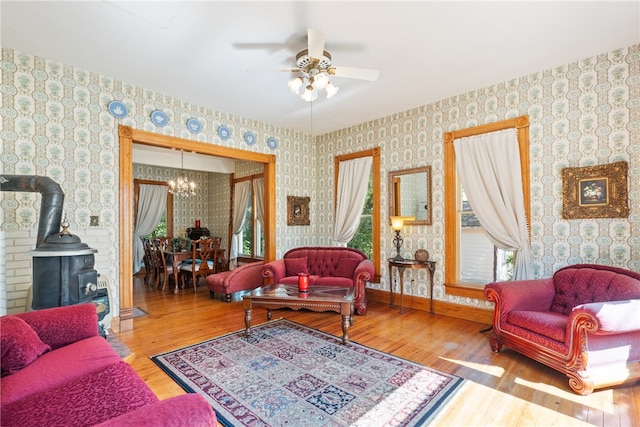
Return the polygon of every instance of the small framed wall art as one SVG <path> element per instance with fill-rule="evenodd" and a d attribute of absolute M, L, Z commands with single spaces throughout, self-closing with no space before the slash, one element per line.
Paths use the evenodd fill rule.
<path fill-rule="evenodd" d="M 627 189 L 627 182 L 628 164 L 625 160 L 609 164 L 579 167 L 562 168 L 563 191 L 563 208 L 562 215 L 564 219 L 599 218 L 625 218 L 629 216 Z"/>
<path fill-rule="evenodd" d="M 287 225 L 291 226 L 300 225 L 310 225 L 309 214 L 309 205 L 310 199 L 309 197 L 305 197 L 287 196 Z"/>

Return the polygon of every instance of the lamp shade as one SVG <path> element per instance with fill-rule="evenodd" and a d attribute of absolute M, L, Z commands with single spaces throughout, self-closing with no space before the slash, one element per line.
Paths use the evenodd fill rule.
<path fill-rule="evenodd" d="M 400 216 L 392 216 L 390 217 L 391 221 L 391 225 L 393 230 L 395 231 L 399 231 L 403 228 L 404 222 L 403 218 Z"/>
<path fill-rule="evenodd" d="M 395 231 L 399 231 L 402 230 L 405 221 L 412 221 L 416 219 L 416 217 L 414 216 L 392 216 L 390 217 L 392 229 Z"/>

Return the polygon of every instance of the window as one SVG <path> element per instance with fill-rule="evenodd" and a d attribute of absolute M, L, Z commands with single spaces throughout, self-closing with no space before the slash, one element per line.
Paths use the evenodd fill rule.
<path fill-rule="evenodd" d="M 167 218 L 166 209 L 160 220 L 160 221 L 152 233 L 145 237 L 152 239 L 158 237 L 162 237 L 167 236 Z"/>
<path fill-rule="evenodd" d="M 360 219 L 359 227 L 351 241 L 346 246 L 360 250 L 366 254 L 369 259 L 373 259 L 373 173 L 370 176 L 364 207 Z"/>
<path fill-rule="evenodd" d="M 166 209 L 159 223 L 149 237 L 173 237 L 173 194 L 167 192 L 167 200 Z M 137 212 L 137 208 L 139 195 L 140 186 L 141 184 L 167 186 L 167 182 L 147 180 L 134 179 L 134 212 Z"/>
<path fill-rule="evenodd" d="M 359 228 L 354 236 L 348 246 L 360 249 L 371 259 L 374 265 L 377 277 L 371 278 L 370 282 L 379 282 L 380 274 L 380 199 L 378 195 L 380 194 L 380 148 L 378 147 L 372 149 L 334 157 L 334 202 L 337 195 L 337 185 L 340 162 L 371 155 L 372 159 L 371 174 L 368 188 Z"/>
<path fill-rule="evenodd" d="M 264 252 L 265 242 L 263 228 L 257 217 L 255 207 L 257 202 L 255 193 L 253 190 L 253 183 L 254 179 L 260 178 L 261 176 L 253 176 L 249 178 L 252 182 L 249 188 L 249 193 L 245 210 L 244 220 L 242 230 L 239 234 L 234 236 L 239 258 L 260 258 L 264 257 Z M 239 179 L 233 183 L 243 180 Z"/>
<path fill-rule="evenodd" d="M 480 299 L 484 299 L 483 290 L 484 284 L 508 276 L 513 264 L 513 254 L 497 251 L 484 235 L 479 227 L 474 226 L 475 217 L 472 207 L 467 203 L 457 175 L 457 168 L 453 144 L 455 139 L 512 128 L 518 129 L 518 141 L 521 163 L 522 182 L 526 216 L 530 219 L 529 148 L 529 123 L 528 116 L 521 116 L 516 118 L 453 132 L 445 133 L 444 139 L 445 225 L 445 287 L 448 294 Z M 481 256 L 485 257 L 482 262 L 477 262 Z"/>
<path fill-rule="evenodd" d="M 500 249 L 493 245 L 484 232 L 480 223 L 466 197 L 464 189 L 460 186 L 461 201 L 459 205 L 460 225 L 460 282 L 481 287 L 490 282 L 509 280 L 513 274 L 513 252 Z"/>

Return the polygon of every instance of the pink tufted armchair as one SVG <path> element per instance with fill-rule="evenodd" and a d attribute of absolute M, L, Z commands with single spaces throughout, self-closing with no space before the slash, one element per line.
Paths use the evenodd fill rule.
<path fill-rule="evenodd" d="M 487 299 L 495 303 L 492 335 L 490 339 L 491 350 L 498 353 L 503 345 L 564 373 L 569 377 L 569 385 L 577 394 L 586 395 L 599 388 L 637 381 L 640 377 L 640 273 L 619 268 L 592 264 L 578 264 L 559 269 L 552 278 L 544 279 L 491 283 L 485 286 L 484 293 Z"/>
<path fill-rule="evenodd" d="M 299 273 L 306 273 L 310 275 L 309 280 L 309 286 L 332 286 L 347 287 L 352 286 L 356 287 L 354 302 L 355 311 L 360 315 L 366 315 L 367 303 L 365 287 L 367 281 L 375 275 L 375 270 L 373 264 L 364 253 L 356 249 L 344 247 L 301 247 L 288 250 L 282 258 L 263 265 L 262 276 L 271 284 L 297 284 Z"/>

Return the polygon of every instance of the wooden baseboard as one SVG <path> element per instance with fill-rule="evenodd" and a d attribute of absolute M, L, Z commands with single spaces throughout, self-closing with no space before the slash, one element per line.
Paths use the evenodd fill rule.
<path fill-rule="evenodd" d="M 493 320 L 493 310 L 489 310 L 437 300 L 433 300 L 433 307 L 434 313 L 456 318 L 472 321 L 484 324 L 491 325 Z M 404 295 L 404 307 L 429 312 L 430 310 L 430 300 L 427 298 L 408 295 Z M 367 299 L 373 301 L 388 303 L 390 302 L 390 292 L 374 289 L 366 289 Z M 399 294 L 394 294 L 394 304 L 399 306 L 400 302 L 400 298 Z"/>

